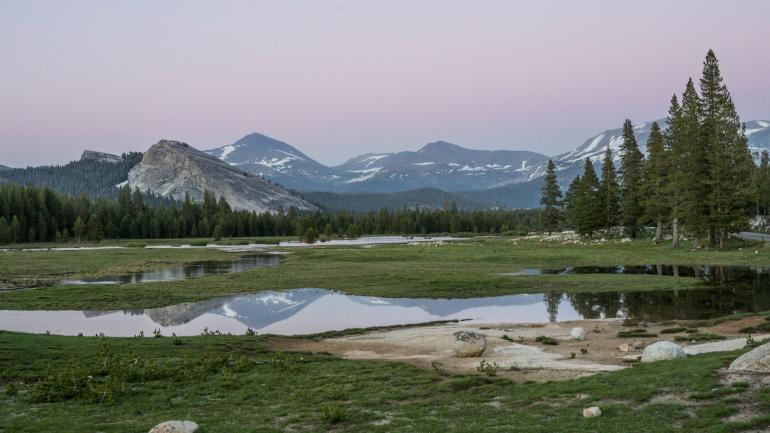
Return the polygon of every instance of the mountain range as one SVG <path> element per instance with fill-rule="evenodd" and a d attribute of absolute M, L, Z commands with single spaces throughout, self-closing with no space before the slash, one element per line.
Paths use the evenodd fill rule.
<path fill-rule="evenodd" d="M 232 165 L 270 178 L 283 185 L 302 192 L 304 197 L 324 208 L 339 209 L 369 210 L 380 204 L 387 207 L 420 206 L 428 208 L 438 207 L 442 203 L 454 201 L 466 208 L 491 207 L 538 207 L 543 174 L 549 157 L 536 152 L 501 150 L 474 150 L 443 141 L 432 142 L 418 150 L 393 153 L 367 153 L 351 159 L 341 165 L 330 167 L 317 162 L 289 144 L 258 134 L 251 134 L 232 144 L 206 151 Z M 558 182 L 565 190 L 574 177 L 582 172 L 584 160 L 589 157 L 598 167 L 608 146 L 612 149 L 617 164 L 620 158 L 620 147 L 622 143 L 622 128 L 614 128 L 591 137 L 571 151 L 551 157 L 556 165 Z M 761 151 L 770 149 L 770 121 L 754 120 L 745 123 L 750 150 L 758 157 Z M 661 119 L 634 125 L 634 133 L 642 152 L 646 152 L 646 144 L 654 121 L 665 131 L 666 119 Z"/>
<path fill-rule="evenodd" d="M 199 151 L 182 143 L 163 141 L 155 145 L 144 155 L 137 153 L 119 156 L 90 150 L 84 151 L 80 160 L 61 166 L 30 167 L 23 169 L 0 169 L 0 180 L 51 187 L 64 193 L 76 195 L 83 193 L 102 196 L 115 196 L 118 186 L 128 184 L 164 197 L 182 199 L 186 192 L 198 200 L 206 188 L 226 197 L 233 207 L 254 210 L 274 210 L 293 206 L 303 209 L 370 211 L 382 208 L 442 208 L 454 202 L 462 209 L 495 208 L 529 208 L 538 206 L 548 156 L 536 152 L 509 150 L 476 150 L 443 141 L 430 143 L 415 151 L 363 154 L 337 166 L 327 166 L 314 160 L 294 146 L 255 132 L 231 144 L 205 151 Z M 577 174 L 582 173 L 585 158 L 590 158 L 598 168 L 608 145 L 612 149 L 617 163 L 622 142 L 622 128 L 607 130 L 587 139 L 570 151 L 550 157 L 556 165 L 558 182 L 564 191 Z M 754 120 L 745 123 L 749 146 L 757 158 L 761 151 L 770 149 L 770 121 Z M 653 121 L 634 125 L 634 133 L 643 153 Z M 660 127 L 666 129 L 665 120 L 656 120 Z"/>

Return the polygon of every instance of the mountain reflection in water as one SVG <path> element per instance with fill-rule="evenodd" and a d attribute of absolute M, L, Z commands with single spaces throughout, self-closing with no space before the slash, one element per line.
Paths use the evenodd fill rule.
<path fill-rule="evenodd" d="M 463 299 L 422 299 L 351 296 L 327 290 L 310 288 L 281 291 L 268 291 L 151 309 L 128 311 L 0 311 L 0 329 L 15 331 L 74 335 L 80 333 L 87 335 L 102 333 L 109 336 L 131 336 L 143 331 L 147 335 L 159 328 L 166 335 L 199 335 L 204 328 L 239 334 L 250 328 L 262 333 L 289 335 L 309 334 L 343 329 L 420 323 L 441 320 L 468 320 L 479 323 L 531 323 L 596 318 L 631 317 L 654 321 L 677 319 L 704 319 L 740 312 L 756 312 L 770 310 L 770 292 L 767 272 L 750 268 L 712 268 L 700 270 L 710 278 L 698 288 L 683 290 L 527 294 Z"/>

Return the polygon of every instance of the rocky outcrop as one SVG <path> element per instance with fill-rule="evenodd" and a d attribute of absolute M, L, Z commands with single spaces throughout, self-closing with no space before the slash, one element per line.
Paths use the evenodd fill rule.
<path fill-rule="evenodd" d="M 90 160 L 98 161 L 102 162 L 117 163 L 123 161 L 123 157 L 116 155 L 97 151 L 89 150 L 84 150 L 82 154 L 80 159 L 81 161 Z"/>
<path fill-rule="evenodd" d="M 181 421 L 175 420 L 173 421 L 168 421 L 157 425 L 150 430 L 149 433 L 196 433 L 199 427 L 198 427 L 197 423 L 190 421 Z"/>
<path fill-rule="evenodd" d="M 767 343 L 760 346 L 734 360 L 728 368 L 728 371 L 733 372 L 743 372 L 766 373 L 770 373 L 770 343 Z"/>
<path fill-rule="evenodd" d="M 300 210 L 313 210 L 317 208 L 303 199 L 278 186 L 268 182 L 254 175 L 243 172 L 212 156 L 193 148 L 182 142 L 167 140 L 161 140 L 150 148 L 144 155 L 141 163 L 137 164 L 128 174 L 130 187 L 181 200 L 188 194 L 192 200 L 202 201 L 205 191 L 211 191 L 218 198 L 223 196 L 233 209 L 261 212 L 276 212 L 280 209 L 296 208 Z"/>
<path fill-rule="evenodd" d="M 486 337 L 482 334 L 471 331 L 459 331 L 452 334 L 454 335 L 455 343 L 453 347 L 456 357 L 477 357 L 482 355 L 486 348 L 487 342 Z"/>
<path fill-rule="evenodd" d="M 646 363 L 664 360 L 670 360 L 674 359 L 685 358 L 686 354 L 682 347 L 674 343 L 666 341 L 659 341 L 645 348 L 641 358 L 641 362 Z"/>

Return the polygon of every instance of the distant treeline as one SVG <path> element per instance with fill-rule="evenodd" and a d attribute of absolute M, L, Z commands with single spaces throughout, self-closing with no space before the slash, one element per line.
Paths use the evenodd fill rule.
<path fill-rule="evenodd" d="M 193 202 L 188 196 L 182 201 L 149 206 L 139 189 L 132 191 L 127 187 L 120 188 L 117 198 L 90 198 L 84 195 L 73 197 L 55 192 L 49 188 L 0 184 L 0 243 L 38 242 L 78 240 L 97 241 L 106 238 L 148 239 L 153 238 L 276 236 L 304 236 L 309 230 L 328 237 L 339 236 L 356 237 L 363 234 L 409 234 L 459 232 L 494 233 L 511 231 L 524 232 L 537 228 L 539 221 L 539 210 L 461 211 L 455 205 L 441 210 L 384 210 L 369 213 L 329 212 L 302 213 L 292 209 L 274 214 L 232 210 L 224 198 L 216 199 L 213 193 L 205 192 L 203 202 Z"/>

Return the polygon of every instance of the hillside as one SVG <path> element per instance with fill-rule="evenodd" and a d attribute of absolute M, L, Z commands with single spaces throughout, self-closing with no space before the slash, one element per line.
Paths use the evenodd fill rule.
<path fill-rule="evenodd" d="M 105 162 L 99 159 L 85 158 L 62 165 L 16 168 L 0 171 L 0 181 L 5 181 L 23 185 L 31 184 L 40 187 L 47 186 L 58 192 L 73 196 L 84 194 L 95 197 L 115 197 L 119 189 L 118 185 L 125 184 L 128 178 L 128 171 L 142 159 L 142 154 L 132 152 L 121 156 L 119 161 L 111 162 Z"/>
<path fill-rule="evenodd" d="M 362 192 L 339 193 L 333 192 L 305 192 L 299 193 L 302 197 L 324 210 L 334 211 L 343 210 L 357 212 L 377 211 L 383 208 L 394 209 L 442 209 L 450 206 L 454 203 L 461 209 L 477 209 L 486 207 L 480 203 L 475 201 L 471 197 L 467 197 L 432 188 L 390 193 Z"/>

